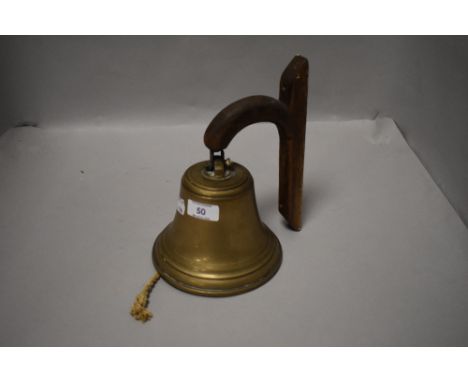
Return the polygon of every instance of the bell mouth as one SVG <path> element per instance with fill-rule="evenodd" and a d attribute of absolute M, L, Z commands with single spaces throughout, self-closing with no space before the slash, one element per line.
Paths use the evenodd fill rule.
<path fill-rule="evenodd" d="M 164 280 L 176 288 L 184 292 L 201 296 L 216 297 L 224 297 L 233 296 L 245 293 L 261 286 L 267 282 L 276 274 L 280 267 L 282 260 L 282 250 L 280 242 L 271 230 L 265 225 L 263 225 L 268 237 L 267 245 L 260 254 L 255 255 L 259 260 L 257 264 L 251 264 L 242 269 L 238 269 L 233 272 L 218 271 L 200 272 L 194 269 L 182 268 L 172 261 L 173 254 L 165 241 L 165 236 L 169 234 L 171 223 L 162 231 L 155 241 L 152 254 L 153 262 L 156 269 Z"/>

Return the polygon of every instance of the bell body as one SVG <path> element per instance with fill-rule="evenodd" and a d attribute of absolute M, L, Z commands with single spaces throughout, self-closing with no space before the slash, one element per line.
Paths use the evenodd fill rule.
<path fill-rule="evenodd" d="M 280 244 L 277 238 L 259 218 L 254 192 L 253 179 L 248 170 L 240 164 L 232 163 L 228 171 L 221 176 L 215 176 L 206 169 L 210 162 L 200 162 L 187 169 L 182 178 L 179 203 L 174 219 L 158 236 L 153 247 L 153 259 L 156 269 L 166 281 L 175 287 L 186 292 L 207 296 L 226 296 L 244 293 L 265 283 L 275 274 L 281 263 L 282 253 Z"/>

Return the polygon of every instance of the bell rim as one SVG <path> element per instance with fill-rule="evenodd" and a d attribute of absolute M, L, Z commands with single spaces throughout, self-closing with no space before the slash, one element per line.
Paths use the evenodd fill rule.
<path fill-rule="evenodd" d="M 271 254 L 270 259 L 261 266 L 253 270 L 249 270 L 237 277 L 217 278 L 205 278 L 192 275 L 177 268 L 165 261 L 161 259 L 162 255 L 161 241 L 164 235 L 171 223 L 159 234 L 154 243 L 152 251 L 152 258 L 154 267 L 165 281 L 178 290 L 194 295 L 210 297 L 226 297 L 238 295 L 251 291 L 267 283 L 278 271 L 282 263 L 282 250 L 281 243 L 273 232 L 265 225 L 264 226 L 272 240 L 271 243 Z M 219 285 L 217 288 L 211 287 L 202 287 L 203 284 Z M 183 276 L 185 282 L 174 276 L 178 274 Z M 248 283 L 241 280 L 250 280 Z"/>

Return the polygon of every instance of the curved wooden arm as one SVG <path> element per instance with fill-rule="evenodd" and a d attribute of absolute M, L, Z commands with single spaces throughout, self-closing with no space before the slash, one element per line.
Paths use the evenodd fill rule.
<path fill-rule="evenodd" d="M 300 230 L 302 225 L 301 218 L 304 151 L 307 108 L 308 64 L 307 59 L 301 56 L 295 56 L 281 75 L 279 99 L 266 96 L 252 96 L 241 99 L 229 105 L 216 115 L 205 132 L 204 139 L 205 145 L 212 151 L 217 151 L 225 149 L 237 133 L 247 126 L 259 122 L 273 122 L 277 127 L 280 138 L 279 173 L 279 210 L 293 230 Z"/>
<path fill-rule="evenodd" d="M 276 123 L 280 136 L 285 137 L 287 133 L 287 129 L 289 113 L 287 106 L 279 100 L 271 97 L 258 95 L 260 96 L 252 96 L 243 98 L 231 104 L 218 113 L 208 126 L 204 136 L 205 145 L 212 151 L 220 151 L 226 148 L 237 133 L 247 126 L 255 123 L 264 122 Z"/>

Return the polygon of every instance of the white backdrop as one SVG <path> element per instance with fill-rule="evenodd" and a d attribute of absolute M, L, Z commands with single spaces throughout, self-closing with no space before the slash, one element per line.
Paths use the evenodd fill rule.
<path fill-rule="evenodd" d="M 370 121 L 313 122 L 308 124 L 304 173 L 303 229 L 299 233 L 286 228 L 278 212 L 278 137 L 270 123 L 250 127 L 235 137 L 226 152 L 232 159 L 245 165 L 252 172 L 260 217 L 280 239 L 284 256 L 280 270 L 268 283 L 249 293 L 227 298 L 205 298 L 182 293 L 161 280 L 152 292 L 150 308 L 156 316 L 144 325 L 130 317 L 129 310 L 136 294 L 154 271 L 150 251 L 156 235 L 174 218 L 182 172 L 192 163 L 206 159 L 208 152 L 199 141 L 205 128 L 202 124 L 127 129 L 125 125 L 96 128 L 85 124 L 69 128 L 11 129 L 0 138 L 0 152 L 2 156 L 0 198 L 0 345 L 71 345 L 264 346 L 359 346 L 363 345 L 402 346 L 464 346 L 468 345 L 468 231 L 407 144 L 391 119 Z"/>

